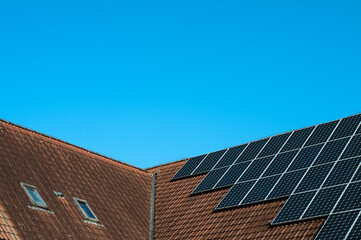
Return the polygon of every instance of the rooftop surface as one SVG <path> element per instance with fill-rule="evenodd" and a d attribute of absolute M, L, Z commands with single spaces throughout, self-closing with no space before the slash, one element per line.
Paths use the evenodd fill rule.
<path fill-rule="evenodd" d="M 0 239 L 202 239 L 314 239 L 317 235 L 317 239 L 359 239 L 359 220 L 361 206 L 358 206 L 361 174 L 361 140 L 360 115 L 355 115 L 350 117 L 274 136 L 231 148 L 146 169 L 140 169 L 31 130 L 0 120 L 0 216 Z M 298 178 L 292 192 L 271 198 L 267 198 L 287 174 L 290 168 L 290 173 L 301 172 L 303 177 Z M 36 206 L 24 190 L 23 183 L 34 187 L 47 206 L 43 207 Z M 77 199 L 84 199 L 98 219 L 89 219 L 76 203 Z M 317 174 L 308 179 L 308 174 L 322 168 L 326 174 Z M 228 184 L 217 186 L 228 173 L 232 173 L 228 180 Z M 307 202 L 298 201 L 300 196 L 311 196 Z M 305 215 L 310 208 L 319 215 Z M 156 177 L 154 191 L 152 195 L 152 177 Z M 298 213 L 300 207 L 303 213 L 294 220 L 293 215 Z M 248 185 L 253 185 L 245 192 L 242 184 Z M 270 179 L 279 179 L 271 185 L 268 184 Z M 303 186 L 303 190 L 297 192 L 299 185 Z M 153 207 L 155 211 L 154 217 L 150 214 Z M 150 228 L 155 234 L 149 236 Z M 280 222 L 274 221 L 283 216 Z M 155 206 L 150 204 L 155 199 Z M 242 180 L 246 175 L 251 177 Z M 302 156 L 304 150 L 308 154 Z M 252 198 L 246 198 L 254 193 Z M 258 186 L 262 182 L 267 184 Z M 241 170 L 243 165 L 248 166 Z"/>
<path fill-rule="evenodd" d="M 144 239 L 149 236 L 149 215 L 151 175 L 145 171 L 113 160 L 60 141 L 6 122 L 0 121 L 0 176 L 0 208 L 1 218 L 0 238 L 11 239 Z M 48 206 L 48 209 L 41 209 L 34 207 L 19 183 L 25 183 L 35 186 L 37 190 Z M 99 220 L 99 223 L 93 222 L 87 222 L 81 211 L 74 203 L 74 198 L 85 199 Z M 61 192 L 65 197 L 58 197 L 53 191 Z"/>

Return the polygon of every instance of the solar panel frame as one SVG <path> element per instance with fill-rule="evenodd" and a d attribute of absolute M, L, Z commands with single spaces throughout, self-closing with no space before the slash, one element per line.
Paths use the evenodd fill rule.
<path fill-rule="evenodd" d="M 253 160 L 249 161 L 248 161 L 235 164 L 230 166 L 228 170 L 219 180 L 214 187 L 214 189 L 219 188 L 230 186 L 236 183 L 237 181 L 248 168 L 250 165 L 252 161 Z"/>
<path fill-rule="evenodd" d="M 313 162 L 320 153 L 324 145 L 324 143 L 320 143 L 322 144 L 317 144 L 312 146 L 308 146 L 300 149 L 299 152 L 296 157 L 295 157 L 287 170 L 288 171 L 292 171 L 310 167 L 311 166 Z"/>
<path fill-rule="evenodd" d="M 240 204 L 241 205 L 247 204 L 254 203 L 266 200 L 269 193 L 272 189 L 272 187 L 277 181 L 281 176 L 280 174 L 264 178 L 258 180 L 249 191 Z"/>
<path fill-rule="evenodd" d="M 234 184 L 232 187 L 225 196 L 217 205 L 215 209 L 215 210 L 219 210 L 227 208 L 234 207 L 238 206 L 240 202 L 241 202 L 252 187 L 256 182 L 254 179 L 250 181 Z M 237 191 L 240 190 L 242 191 Z"/>
<path fill-rule="evenodd" d="M 252 161 L 252 162 L 248 168 L 247 168 L 243 174 L 237 181 L 237 183 L 251 180 L 256 179 L 258 179 L 263 173 L 271 162 L 274 157 L 275 156 L 269 156 L 267 157 L 259 158 Z"/>
<path fill-rule="evenodd" d="M 340 160 L 336 162 L 336 164 L 331 171 L 329 175 L 326 179 L 323 185 L 323 187 L 328 187 L 343 184 L 348 183 L 352 180 L 352 174 L 354 174 L 358 168 L 361 162 L 361 157 L 354 157 L 356 158 L 346 159 Z"/>
<path fill-rule="evenodd" d="M 265 138 L 257 141 L 254 141 L 249 143 L 246 148 L 238 158 L 235 163 L 243 162 L 246 161 L 256 159 L 259 154 L 267 144 L 270 139 L 271 138 Z"/>
<path fill-rule="evenodd" d="M 192 175 L 196 175 L 208 172 L 213 169 L 215 165 L 219 162 L 228 150 L 229 149 L 224 149 L 214 152 L 208 154 L 198 166 L 192 173 Z"/>
<path fill-rule="evenodd" d="M 274 136 L 238 146 L 243 148 L 237 158 L 233 156 L 228 160 L 221 164 L 221 157 L 213 167 L 210 173 L 225 165 L 229 165 L 220 178 L 214 178 L 212 182 L 218 181 L 212 188 L 225 187 L 220 184 L 231 168 L 241 162 L 245 163 L 237 180 L 234 184 L 235 175 L 233 179 L 233 185 L 227 194 L 217 206 L 216 210 L 248 204 L 291 195 L 285 205 L 292 206 L 290 200 L 301 194 L 307 194 L 312 195 L 311 199 L 301 207 L 296 205 L 297 210 L 304 208 L 301 217 L 298 212 L 295 216 L 290 215 L 291 221 L 337 214 L 345 210 L 336 206 L 341 206 L 343 202 L 342 198 L 347 198 L 350 189 L 361 181 L 361 135 L 357 135 L 361 132 L 361 114 L 353 118 L 359 125 L 348 126 L 347 122 L 353 120 L 350 117 Z M 303 181 L 307 181 L 309 175 L 318 167 L 323 170 L 323 175 L 315 174 L 314 186 L 303 188 Z M 282 153 L 290 154 L 293 149 L 296 153 L 291 160 L 278 161 Z M 303 165 L 296 166 L 296 158 L 302 159 L 302 154 L 308 155 L 308 161 Z M 276 144 L 274 149 L 272 141 L 287 136 L 287 140 L 282 140 L 282 146 Z M 278 224 L 283 223 L 279 216 L 283 210 L 283 207 L 271 224 Z M 348 211 L 352 211 L 356 208 L 361 208 L 361 203 L 344 208 Z M 238 196 L 235 201 L 227 203 L 228 194 Z M 247 185 L 251 186 L 238 193 L 234 192 L 242 185 Z M 287 183 L 291 187 L 283 192 L 278 190 Z M 298 183 L 294 187 L 286 178 L 293 178 Z M 351 194 L 361 196 L 361 187 Z M 254 172 L 257 163 L 261 163 L 265 159 L 261 167 Z M 228 148 L 222 156 L 223 158 L 232 147 Z M 272 184 L 266 183 L 267 179 L 273 179 Z M 307 154 L 301 152 L 307 150 L 311 151 Z M 336 195 L 328 195 L 327 191 Z M 257 146 L 251 149 L 251 145 Z M 262 175 L 258 174 L 263 170 Z M 361 202 L 358 198 L 356 202 Z M 261 187 L 264 183 L 265 188 Z M 193 172 L 197 174 L 198 170 Z"/>
<path fill-rule="evenodd" d="M 303 146 L 311 135 L 316 127 L 317 126 L 313 126 L 305 128 L 299 130 L 295 130 L 292 135 L 287 141 L 286 143 L 282 148 L 280 152 L 284 152 L 296 149 L 302 148 Z"/>
<path fill-rule="evenodd" d="M 293 192 L 291 193 L 294 194 L 301 183 L 309 171 L 311 167 L 310 167 L 308 168 L 307 168 L 306 172 L 303 176 Z M 325 145 L 326 144 L 323 144 L 317 155 L 315 157 L 310 166 L 312 166 L 315 161 L 319 155 L 320 153 L 323 149 Z M 304 145 L 304 147 L 305 147 L 307 143 L 313 134 L 315 132 L 313 132 L 310 137 L 306 142 Z M 339 122 L 338 120 L 336 127 L 335 125 L 333 132 L 336 129 L 338 124 L 339 124 Z M 327 140 L 329 140 L 330 136 L 334 133 L 332 132 L 328 138 Z M 289 166 L 292 167 L 292 166 L 293 165 Z M 317 128 L 316 126 L 316 128 L 315 131 Z M 335 122 L 334 120 L 333 122 Z"/>
<path fill-rule="evenodd" d="M 356 134 L 361 134 L 361 126 L 359 126 L 357 130 Z"/>
<path fill-rule="evenodd" d="M 291 151 L 285 152 L 277 154 L 273 159 L 269 166 L 267 168 L 265 172 L 263 173 L 262 177 L 273 176 L 271 175 L 281 174 L 285 172 L 288 168 L 291 163 L 297 155 L 299 150 L 293 150 Z"/>
<path fill-rule="evenodd" d="M 331 214 L 323 225 L 318 233 L 315 238 L 315 240 L 334 239 L 345 239 L 350 229 L 353 225 L 359 215 L 359 210 L 355 211 L 352 211 L 335 214 Z"/>
<path fill-rule="evenodd" d="M 316 190 L 312 191 L 309 191 L 295 194 L 290 196 L 290 197 L 286 202 L 275 218 L 273 220 L 271 224 L 273 225 L 288 222 L 298 221 L 302 215 L 305 209 L 308 207 L 309 203 L 317 192 Z"/>
<path fill-rule="evenodd" d="M 335 213 L 340 212 L 357 209 L 361 209 L 361 181 L 359 182 L 354 182 L 347 185 L 347 187 L 343 193 L 340 197 L 340 198 L 334 210 Z"/>
<path fill-rule="evenodd" d="M 305 145 L 306 146 L 314 145 L 319 143 L 326 142 L 328 141 L 334 132 L 338 125 L 340 121 L 341 120 L 336 120 L 334 121 L 333 121 L 317 125 L 315 130 L 313 132 L 309 139 L 307 141 Z"/>
<path fill-rule="evenodd" d="M 283 174 L 282 175 L 278 181 L 274 186 L 269 193 L 266 198 L 269 199 L 274 199 L 289 196 L 293 192 L 300 180 L 306 172 L 306 169 L 302 169 L 300 170 L 293 171 L 291 172 L 287 172 Z M 293 182 L 291 181 L 296 180 Z"/>
<path fill-rule="evenodd" d="M 354 157 L 361 156 L 361 135 L 355 135 L 351 138 L 351 142 L 348 145 L 341 157 L 341 159 L 344 159 Z"/>
<path fill-rule="evenodd" d="M 346 235 L 345 239 L 349 239 L 352 240 L 357 239 L 361 239 L 361 210 L 358 214 L 358 215 L 353 223 L 349 229 L 348 233 Z"/>
<path fill-rule="evenodd" d="M 315 199 L 320 191 L 324 191 L 322 188 L 324 188 L 325 183 L 331 174 L 333 170 L 337 164 L 337 162 L 334 162 L 332 165 L 331 169 L 329 170 L 321 184 L 319 189 L 317 190 L 317 194 L 314 196 L 309 205 L 305 211 L 303 215 L 305 214 L 307 209 L 309 208 L 311 204 Z M 348 141 L 344 144 L 338 144 L 342 146 L 343 146 L 343 150 L 339 153 L 336 153 L 337 157 L 337 161 L 343 153 L 347 147 L 349 143 L 351 138 L 344 138 Z M 339 202 L 339 200 L 344 193 L 346 187 L 344 187 L 343 190 L 337 199 L 333 199 L 335 200 L 334 204 Z M 315 159 L 313 164 L 315 164 L 319 158 L 319 157 L 322 153 L 324 149 L 326 149 L 327 144 L 325 144 L 319 155 L 316 159 Z M 320 206 L 320 207 L 319 211 L 321 208 L 326 206 L 326 203 L 324 206 Z M 334 207 L 332 207 L 331 211 L 335 210 L 334 209 Z M 327 165 L 329 164 L 325 164 L 323 165 Z M 332 200 L 331 198 L 328 200 Z M 297 188 L 296 191 L 294 192 L 297 192 Z M 310 169 L 307 170 L 310 171 Z M 325 202 L 327 202 L 326 199 Z M 321 166 L 320 164 L 319 166 Z M 316 167 L 318 167 L 317 165 Z M 305 175 L 304 177 L 306 177 Z M 302 184 L 301 182 L 300 184 Z M 326 191 L 328 190 L 324 190 Z"/>
<path fill-rule="evenodd" d="M 283 222 L 277 222 L 277 218 L 278 218 L 282 211 L 282 210 L 285 211 L 287 210 L 283 210 L 285 206 L 291 205 L 292 207 L 292 201 L 291 199 L 294 199 L 296 195 L 304 194 L 308 193 L 313 192 L 315 193 L 311 198 L 304 210 L 307 208 L 313 199 L 315 195 L 317 191 L 318 190 L 310 190 L 305 192 L 301 192 L 295 193 L 298 191 L 297 190 L 311 168 L 310 166 L 309 169 L 308 167 L 305 174 L 304 174 L 299 182 L 291 194 L 290 198 L 289 197 L 285 204 L 281 210 L 273 220 L 271 224 L 278 224 Z M 322 147 L 318 153 L 315 157 L 311 164 L 311 167 L 315 161 L 324 147 L 326 145 L 324 144 L 323 143 Z M 295 216 L 292 220 L 282 221 L 284 222 L 294 221 L 301 220 L 296 217 Z M 326 142 L 329 140 L 330 136 L 332 136 L 333 132 L 332 131 L 329 135 Z M 338 124 L 339 124 L 339 120 L 336 125 L 333 129 L 333 131 L 334 131 Z M 304 147 L 305 147 L 308 141 L 308 139 L 304 145 Z M 304 213 L 303 211 L 300 216 Z M 297 204 L 299 204 L 298 201 Z M 311 133 L 311 135 L 310 138 L 312 135 Z"/>
<path fill-rule="evenodd" d="M 310 138 L 316 127 L 313 127 L 312 131 L 309 133 L 307 139 L 304 140 L 303 144 L 299 150 L 297 152 L 292 161 L 282 175 L 275 184 L 267 196 L 266 199 L 271 199 L 278 198 L 286 196 L 288 196 L 295 191 L 296 187 L 299 185 L 300 181 L 304 176 L 307 171 L 307 169 L 300 169 L 293 171 L 289 171 L 290 168 L 292 164 L 301 152 L 309 138 Z M 294 185 L 293 185 L 288 184 L 293 182 L 291 181 L 288 182 L 287 176 L 288 177 L 292 175 L 296 175 L 296 177 L 299 173 L 299 177 L 297 182 L 294 182 Z M 275 190 L 278 186 L 282 187 L 276 191 Z M 281 152 L 284 147 L 287 143 L 287 141 L 280 151 Z M 288 139 L 292 139 L 293 133 L 290 138 Z M 319 153 L 321 149 L 319 149 L 318 153 Z M 293 180 L 295 179 L 291 179 L 289 180 Z M 276 192 L 273 194 L 271 193 Z M 281 182 L 284 181 L 286 182 Z"/>
<path fill-rule="evenodd" d="M 342 119 L 340 120 L 340 124 L 332 135 L 330 139 L 332 139 L 330 140 L 342 138 L 344 137 L 353 135 L 356 131 L 361 121 L 361 115 L 354 115 Z"/>
<path fill-rule="evenodd" d="M 325 164 L 314 166 L 308 169 L 307 173 L 304 176 L 300 183 L 297 187 L 294 193 L 298 193 L 306 191 L 315 190 L 319 189 L 322 185 L 325 179 L 328 175 L 332 169 L 332 168 L 335 163 L 329 163 Z"/>
<path fill-rule="evenodd" d="M 214 169 L 233 165 L 243 152 L 247 147 L 248 146 L 248 142 L 247 144 L 243 144 L 235 147 L 229 148 L 228 150 L 219 162 L 215 165 Z"/>
<path fill-rule="evenodd" d="M 204 154 L 195 157 L 189 158 L 186 163 L 182 166 L 172 178 L 172 180 L 179 179 L 190 176 L 193 172 L 206 157 L 209 154 Z M 184 172 L 186 173 L 183 173 Z"/>
<path fill-rule="evenodd" d="M 361 162 L 360 164 L 352 177 L 351 182 L 353 182 L 360 181 L 361 179 L 361 166 L 360 168 Z M 361 157 L 355 157 L 357 158 L 361 158 Z"/>
<path fill-rule="evenodd" d="M 332 162 L 338 160 L 341 155 L 349 143 L 350 137 L 346 137 L 344 138 L 335 140 L 327 142 L 317 158 L 314 164 L 316 165 L 321 164 Z"/>
<path fill-rule="evenodd" d="M 193 191 L 192 194 L 196 194 L 205 192 L 211 190 L 212 190 L 219 180 L 219 178 L 221 178 L 230 167 L 222 167 L 224 168 L 220 168 L 210 171 L 206 176 L 197 186 Z"/>
<path fill-rule="evenodd" d="M 347 184 L 342 184 L 344 185 L 335 186 L 327 188 L 324 188 L 319 190 L 311 201 L 309 205 L 305 210 L 302 215 L 300 219 L 313 218 L 323 216 L 330 214 L 335 204 L 338 200 L 339 198 L 342 194 L 344 189 L 346 188 Z"/>
<path fill-rule="evenodd" d="M 285 133 L 271 137 L 270 139 L 265 146 L 260 152 L 258 156 L 259 158 L 269 156 L 275 154 L 276 154 L 280 151 L 287 141 L 292 134 L 294 132 L 288 132 L 286 133 Z"/>
<path fill-rule="evenodd" d="M 339 203 L 347 188 L 352 182 L 353 179 L 357 171 L 361 168 L 361 164 L 359 164 L 356 170 L 353 174 L 351 178 L 351 182 L 348 183 L 346 188 L 345 188 L 343 192 L 336 203 L 332 210 L 331 214 L 335 213 L 336 211 L 336 207 L 338 206 L 338 202 Z"/>

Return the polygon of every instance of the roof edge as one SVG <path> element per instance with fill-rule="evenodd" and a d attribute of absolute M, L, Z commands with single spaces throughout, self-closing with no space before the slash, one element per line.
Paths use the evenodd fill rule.
<path fill-rule="evenodd" d="M 164 163 L 154 166 L 147 168 L 144 169 L 147 171 L 161 167 L 168 165 L 174 164 L 184 161 L 188 160 L 190 158 L 184 158 L 184 159 L 173 161 Z"/>
<path fill-rule="evenodd" d="M 179 160 L 168 162 L 151 167 L 147 168 L 144 169 L 148 170 L 151 170 L 155 168 L 158 168 L 164 165 L 167 165 L 190 159 L 191 158 L 203 155 L 209 153 L 211 153 L 239 146 L 264 139 L 283 134 L 290 133 L 294 131 L 296 131 L 312 127 L 319 125 L 328 123 L 330 122 L 342 120 L 342 119 L 354 116 L 361 114 L 361 112 L 360 112 L 344 117 L 343 117 L 333 120 L 312 125 L 308 125 L 304 127 L 298 128 L 292 130 L 288 130 L 276 133 L 257 139 L 245 142 L 242 143 L 237 145 L 226 147 L 213 151 L 208 152 L 193 156 L 189 157 Z"/>
<path fill-rule="evenodd" d="M 149 172 L 144 169 L 129 164 L 103 155 L 99 153 L 89 150 L 62 140 L 58 138 L 53 137 L 49 135 L 44 134 L 20 125 L 11 122 L 0 118 L 0 122 L 29 132 L 55 141 L 69 146 L 85 152 L 91 154 L 98 156 L 117 163 L 140 171 L 147 174 L 151 174 Z"/>

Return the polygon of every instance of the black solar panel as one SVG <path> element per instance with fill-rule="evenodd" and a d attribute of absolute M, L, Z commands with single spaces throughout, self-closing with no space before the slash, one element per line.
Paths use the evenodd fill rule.
<path fill-rule="evenodd" d="M 352 225 L 352 229 L 349 233 L 347 237 L 347 239 L 353 240 L 358 239 L 358 240 L 361 239 L 361 222 L 360 213 L 356 222 L 355 221 L 353 227 Z"/>
<path fill-rule="evenodd" d="M 273 157 L 274 156 L 269 156 L 271 157 L 267 157 L 259 159 L 254 160 L 246 171 L 240 178 L 238 182 L 246 181 L 259 178 L 268 165 L 271 161 Z"/>
<path fill-rule="evenodd" d="M 270 194 L 269 193 L 268 199 L 271 199 L 290 195 L 292 193 L 302 177 L 305 174 L 306 170 L 299 170 L 293 172 L 285 173 L 281 178 L 274 188 Z"/>
<path fill-rule="evenodd" d="M 361 182 L 357 182 L 359 183 L 352 183 L 347 187 L 345 192 L 342 196 L 335 209 L 335 212 L 339 212 L 343 211 L 356 209 L 361 208 Z"/>
<path fill-rule="evenodd" d="M 317 156 L 321 149 L 323 145 L 324 144 L 318 144 L 320 145 L 316 145 L 309 147 L 304 148 L 300 150 L 300 152 L 292 163 L 288 170 L 288 171 L 292 171 L 304 168 L 310 167 L 316 156 Z"/>
<path fill-rule="evenodd" d="M 330 188 L 322 189 L 320 190 L 312 201 L 312 202 L 305 213 L 302 217 L 303 219 L 313 217 L 327 215 L 331 212 L 337 201 L 341 195 L 346 185 L 342 185 L 344 186 L 339 186 Z"/>
<path fill-rule="evenodd" d="M 240 156 L 237 160 L 236 162 L 238 163 L 241 162 L 254 159 L 256 157 L 267 142 L 270 139 L 262 139 L 262 140 L 251 142 Z"/>
<path fill-rule="evenodd" d="M 239 178 L 244 172 L 249 165 L 250 165 L 251 161 L 246 161 L 248 162 L 244 162 L 233 165 L 231 167 L 227 172 L 221 179 L 215 187 L 216 188 L 224 187 L 226 186 L 233 185 Z"/>
<path fill-rule="evenodd" d="M 317 189 L 320 187 L 326 176 L 327 176 L 333 165 L 332 162 L 331 164 L 327 164 L 314 167 L 310 168 L 303 179 L 302 180 L 300 184 L 296 189 L 296 193 L 310 190 Z"/>
<path fill-rule="evenodd" d="M 247 144 L 244 144 L 236 147 L 230 148 L 229 149 L 219 162 L 217 164 L 215 167 L 216 168 L 220 168 L 226 166 L 232 165 L 242 152 L 245 148 L 246 148 Z"/>
<path fill-rule="evenodd" d="M 352 135 L 355 131 L 357 128 L 359 124 L 361 119 L 361 115 L 355 115 L 357 116 L 353 116 L 342 119 L 340 123 L 333 134 L 330 140 L 340 138 Z"/>
<path fill-rule="evenodd" d="M 360 181 L 361 179 L 361 165 L 356 172 L 352 180 L 353 182 L 358 181 Z M 357 159 L 357 161 L 361 161 L 361 157 L 356 157 L 358 158 L 354 158 L 352 159 Z"/>
<path fill-rule="evenodd" d="M 271 190 L 274 185 L 280 177 L 280 175 L 276 176 L 274 176 L 260 179 L 255 185 L 242 202 L 241 204 L 253 203 L 254 202 L 261 201 L 265 200 L 268 194 Z"/>
<path fill-rule="evenodd" d="M 361 131 L 360 124 L 361 114 L 347 118 L 275 136 L 224 150 L 192 158 L 179 170 L 173 178 L 181 178 L 205 172 L 210 172 L 196 188 L 193 193 L 198 193 L 228 186 L 233 186 L 215 209 L 232 208 L 265 200 L 290 196 L 282 209 L 272 223 L 276 224 L 329 215 L 328 219 L 321 231 L 317 239 L 344 239 L 347 235 L 349 239 L 360 239 L 361 221 L 353 221 L 355 216 L 351 212 L 361 209 Z"/>
<path fill-rule="evenodd" d="M 275 224 L 292 221 L 299 220 L 314 196 L 316 192 L 317 191 L 311 191 L 313 192 L 308 192 L 295 195 L 293 195 L 289 198 L 285 204 L 272 223 Z"/>
<path fill-rule="evenodd" d="M 342 138 L 344 139 L 337 140 L 330 142 L 327 143 L 323 149 L 320 154 L 317 158 L 314 165 L 315 165 L 336 161 L 339 157 L 346 145 L 349 140 L 349 138 Z"/>
<path fill-rule="evenodd" d="M 359 158 L 354 158 L 337 162 L 335 166 L 328 177 L 327 177 L 326 181 L 323 186 L 324 187 L 333 186 L 341 184 L 347 183 L 350 181 L 353 174 L 359 165 L 361 160 L 360 156 Z"/>
<path fill-rule="evenodd" d="M 313 145 L 319 143 L 321 143 L 327 141 L 327 140 L 333 131 L 337 124 L 339 120 L 338 120 L 336 121 L 335 121 L 318 125 L 314 131 L 311 136 L 306 143 L 305 146 Z"/>
<path fill-rule="evenodd" d="M 307 128 L 295 131 L 284 146 L 281 151 L 282 152 L 291 150 L 299 148 L 301 148 L 305 142 L 312 132 L 315 127 L 311 127 Z"/>
<path fill-rule="evenodd" d="M 237 184 L 234 185 L 222 200 L 217 206 L 216 209 L 228 208 L 229 207 L 238 206 L 240 202 L 241 202 L 248 192 L 252 187 L 254 185 L 255 181 L 248 181 L 250 182 L 245 182 Z"/>
<path fill-rule="evenodd" d="M 208 154 L 207 156 L 202 162 L 196 169 L 192 174 L 193 175 L 202 173 L 210 171 L 217 163 L 224 154 L 226 151 L 226 149 L 222 150 Z"/>
<path fill-rule="evenodd" d="M 192 174 L 192 173 L 202 161 L 206 156 L 206 154 L 199 156 L 190 158 L 182 167 L 175 175 L 172 179 L 176 179 L 188 176 Z"/>
<path fill-rule="evenodd" d="M 265 172 L 262 177 L 274 175 L 282 173 L 285 171 L 297 153 L 299 151 L 297 150 L 293 151 L 292 151 L 280 154 L 276 156 Z"/>
<path fill-rule="evenodd" d="M 228 168 L 229 167 L 226 167 L 222 168 L 210 171 L 207 175 L 202 181 L 196 188 L 193 192 L 193 194 L 196 193 L 203 192 L 209 190 L 211 190 L 214 186 L 227 170 Z"/>
<path fill-rule="evenodd" d="M 352 211 L 354 212 L 349 212 L 337 214 L 333 214 L 330 216 L 328 218 L 322 227 L 315 239 L 320 240 L 335 240 L 344 239 L 350 228 L 354 222 L 359 212 L 360 211 Z"/>
<path fill-rule="evenodd" d="M 352 157 L 359 156 L 361 155 L 361 135 L 357 135 L 352 138 L 341 158 L 343 159 Z"/>
<path fill-rule="evenodd" d="M 263 157 L 278 153 L 281 148 L 284 144 L 291 134 L 292 133 L 286 133 L 284 134 L 278 135 L 271 138 L 259 155 L 258 157 Z"/>

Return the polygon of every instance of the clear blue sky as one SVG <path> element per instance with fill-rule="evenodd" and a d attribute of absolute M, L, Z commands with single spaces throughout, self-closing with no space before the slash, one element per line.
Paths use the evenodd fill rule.
<path fill-rule="evenodd" d="M 178 1 L 115 1 L 102 0 L 24 1 L 0 1 L 0 118 L 25 126 L 139 167 L 148 167 L 236 145 L 270 135 L 332 120 L 361 112 L 361 1 L 209 1 L 186 0 Z"/>

